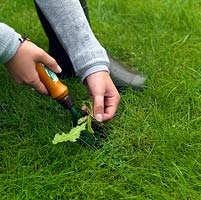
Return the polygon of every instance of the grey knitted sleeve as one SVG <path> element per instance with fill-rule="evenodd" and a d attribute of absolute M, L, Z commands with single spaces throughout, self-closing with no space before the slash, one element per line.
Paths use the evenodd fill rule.
<path fill-rule="evenodd" d="M 95 72 L 104 70 L 109 72 L 109 60 L 107 54 L 105 50 L 98 41 L 94 35 L 89 25 L 79 1 L 80 0 L 36 0 L 36 2 L 48 20 L 55 32 L 59 40 L 68 54 L 73 64 L 74 69 L 77 75 L 83 80 L 89 75 Z"/>
<path fill-rule="evenodd" d="M 16 52 L 20 44 L 19 38 L 22 37 L 17 33 L 16 33 L 14 29 L 3 23 L 0 23 L 0 64 L 8 62 L 13 56 Z"/>

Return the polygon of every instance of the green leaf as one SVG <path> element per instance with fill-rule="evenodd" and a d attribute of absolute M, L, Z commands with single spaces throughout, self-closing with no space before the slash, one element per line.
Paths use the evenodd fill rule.
<path fill-rule="evenodd" d="M 79 126 L 77 126 L 71 129 L 69 133 L 56 134 L 52 142 L 54 144 L 56 144 L 60 142 L 70 141 L 72 142 L 76 142 L 79 137 L 80 137 L 81 131 L 85 130 L 86 128 L 86 126 L 87 122 L 84 123 Z"/>
<path fill-rule="evenodd" d="M 79 119 L 78 120 L 77 124 L 79 125 L 87 121 L 88 117 L 89 116 L 85 116 Z"/>
<path fill-rule="evenodd" d="M 92 122 L 91 117 L 88 117 L 87 122 L 87 129 L 90 133 L 94 134 L 94 130 L 92 128 L 91 124 Z"/>

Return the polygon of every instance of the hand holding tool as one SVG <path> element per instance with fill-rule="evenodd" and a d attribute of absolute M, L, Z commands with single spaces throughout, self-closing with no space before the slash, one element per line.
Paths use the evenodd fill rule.
<path fill-rule="evenodd" d="M 78 119 L 81 117 L 82 113 L 81 108 L 79 111 L 75 108 L 69 95 L 68 87 L 61 82 L 58 78 L 55 73 L 50 70 L 50 69 L 46 67 L 41 64 L 37 64 L 36 67 L 36 69 L 42 82 L 43 82 L 46 87 L 52 98 L 53 99 L 58 101 L 65 109 L 69 109 L 72 115 L 73 122 L 73 126 L 76 126 L 77 124 Z"/>

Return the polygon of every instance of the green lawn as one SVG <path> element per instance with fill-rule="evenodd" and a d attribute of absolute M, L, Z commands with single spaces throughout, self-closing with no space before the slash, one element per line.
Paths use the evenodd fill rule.
<path fill-rule="evenodd" d="M 28 87 L 16 85 L 9 77 L 4 67 L 0 66 L 0 200 L 45 200 L 68 199 L 111 200 L 115 199 L 160 200 L 201 200 L 201 138 L 200 134 L 201 116 L 201 0 L 89 0 L 89 4 L 92 28 L 102 44 L 112 55 L 147 75 L 147 88 L 142 92 L 137 92 L 129 88 L 121 92 L 121 101 L 115 118 L 110 122 L 105 124 L 108 130 L 109 136 L 103 147 L 95 151 L 75 143 L 61 143 L 56 145 L 52 145 L 52 139 L 57 132 L 62 130 L 66 132 L 71 128 L 71 119 L 70 114 L 49 98 L 37 94 Z M 40 47 L 47 49 L 47 40 L 37 17 L 32 1 L 22 0 L 0 0 L 0 20 L 14 27 L 17 31 L 30 37 Z M 88 98 L 85 89 L 77 78 L 76 80 L 63 80 L 68 84 L 74 101 L 79 105 L 82 100 Z"/>

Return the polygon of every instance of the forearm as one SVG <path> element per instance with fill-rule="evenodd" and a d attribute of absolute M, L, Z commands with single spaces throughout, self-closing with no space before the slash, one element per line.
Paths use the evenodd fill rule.
<path fill-rule="evenodd" d="M 58 38 L 66 51 L 69 55 L 74 67 L 76 74 L 81 77 L 82 80 L 86 78 L 88 75 L 98 71 L 108 71 L 109 61 L 105 50 L 100 44 L 95 37 L 88 23 L 81 6 L 79 0 L 45 0 L 47 1 L 40 0 L 36 0 L 36 2 L 48 20 L 57 35 Z"/>
<path fill-rule="evenodd" d="M 0 23 L 0 62 L 1 64 L 4 63 L 8 62 L 13 56 L 16 52 L 18 48 L 20 43 L 19 39 L 21 36 L 13 29 L 7 25 L 3 23 Z"/>

